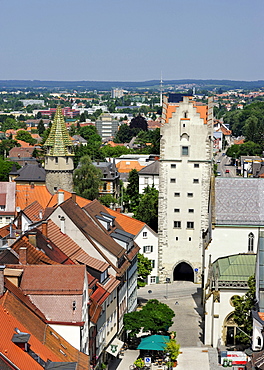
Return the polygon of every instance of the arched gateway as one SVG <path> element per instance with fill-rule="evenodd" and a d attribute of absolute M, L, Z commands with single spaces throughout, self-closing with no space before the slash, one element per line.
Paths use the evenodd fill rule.
<path fill-rule="evenodd" d="M 185 262 L 181 262 L 175 267 L 173 275 L 173 280 L 189 281 L 194 282 L 194 273 L 193 269 L 189 264 Z"/>

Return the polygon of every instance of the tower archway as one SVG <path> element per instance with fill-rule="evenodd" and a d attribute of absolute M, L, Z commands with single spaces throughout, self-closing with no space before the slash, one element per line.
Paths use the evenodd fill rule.
<path fill-rule="evenodd" d="M 185 262 L 180 262 L 175 268 L 173 274 L 173 280 L 176 281 L 178 280 L 183 281 L 189 281 L 194 282 L 194 273 L 193 269 L 189 264 Z"/>

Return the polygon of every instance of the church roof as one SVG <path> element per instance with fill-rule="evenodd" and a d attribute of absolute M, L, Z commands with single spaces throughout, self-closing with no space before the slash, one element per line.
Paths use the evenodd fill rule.
<path fill-rule="evenodd" d="M 64 156 L 75 155 L 69 151 L 69 147 L 72 147 L 72 142 L 68 132 L 66 126 L 62 112 L 61 108 L 62 107 L 58 106 L 51 129 L 50 133 L 44 145 L 46 147 L 51 147 L 51 148 L 47 155 L 52 156 Z"/>

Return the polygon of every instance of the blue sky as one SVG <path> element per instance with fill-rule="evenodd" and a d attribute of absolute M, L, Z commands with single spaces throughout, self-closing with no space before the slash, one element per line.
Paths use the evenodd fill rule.
<path fill-rule="evenodd" d="M 205 79 L 264 80 L 264 21 L 264 0 L 92 0 L 0 0 L 0 51 L 0 79 L 76 80 L 117 81 L 142 81 L 160 78 L 162 70 L 163 80 L 188 78 Z"/>

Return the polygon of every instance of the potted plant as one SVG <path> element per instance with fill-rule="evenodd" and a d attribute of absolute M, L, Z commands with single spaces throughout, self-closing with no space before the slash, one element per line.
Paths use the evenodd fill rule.
<path fill-rule="evenodd" d="M 170 339 L 170 340 L 166 345 L 165 351 L 168 352 L 171 362 L 173 362 L 173 367 L 176 367 L 177 365 L 177 360 L 180 350 L 180 346 L 176 341 L 175 339 Z"/>
<path fill-rule="evenodd" d="M 143 359 L 142 358 L 138 358 L 134 363 L 135 366 L 140 369 L 144 367 L 145 365 L 145 363 Z"/>

